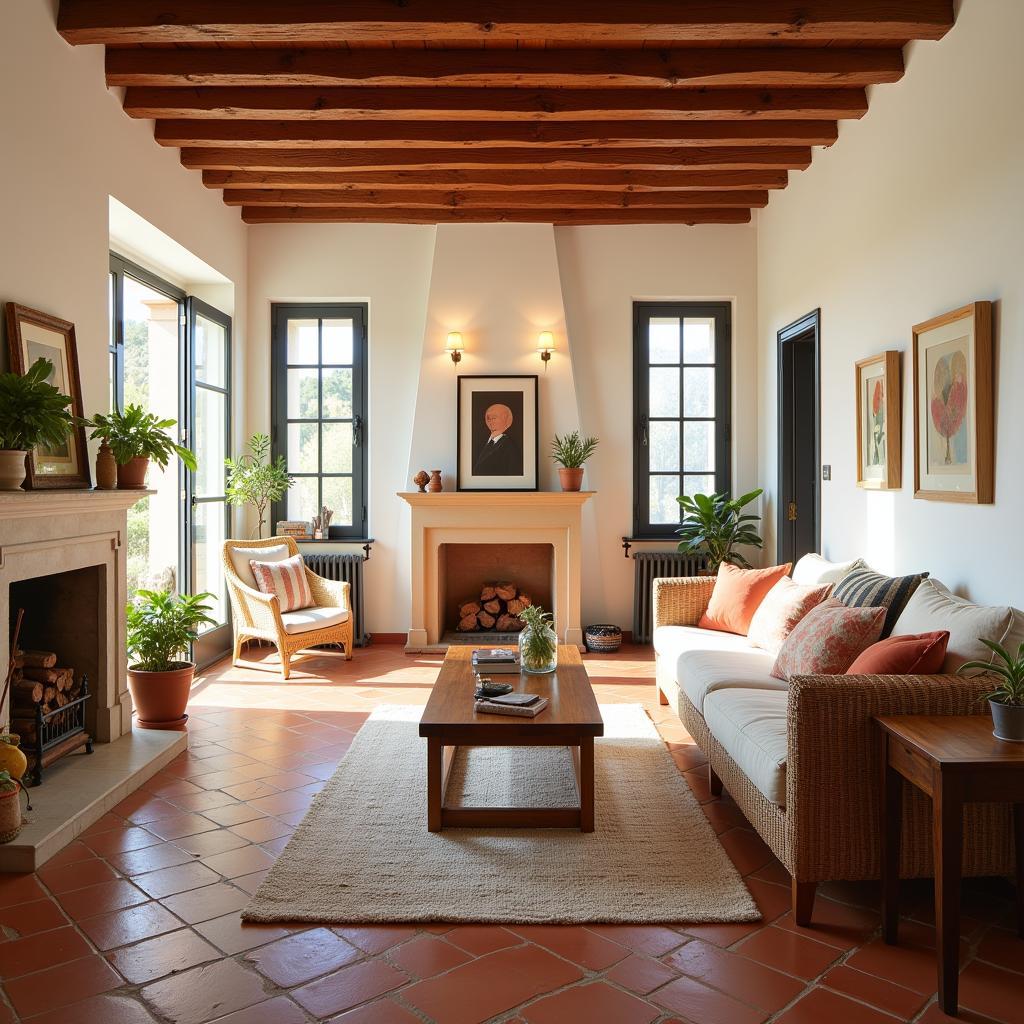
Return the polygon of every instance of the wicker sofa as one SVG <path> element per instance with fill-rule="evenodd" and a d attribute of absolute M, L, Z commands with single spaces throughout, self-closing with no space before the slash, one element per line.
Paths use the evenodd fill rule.
<path fill-rule="evenodd" d="M 872 716 L 884 714 L 986 714 L 986 680 L 955 675 L 913 676 L 848 675 L 795 677 L 787 684 L 770 676 L 773 655 L 748 645 L 745 637 L 697 628 L 714 586 L 714 577 L 654 580 L 654 638 L 658 695 L 662 704 L 673 703 L 692 737 L 708 758 L 711 791 L 719 795 L 724 787 L 792 877 L 793 916 L 800 925 L 810 925 L 817 883 L 826 881 L 875 879 L 880 876 L 880 738 Z M 1010 874 L 1013 864 L 1011 814 L 1006 804 L 970 804 L 964 815 L 964 875 Z M 932 873 L 931 803 L 917 790 L 905 788 L 901 877 L 929 877 Z"/>

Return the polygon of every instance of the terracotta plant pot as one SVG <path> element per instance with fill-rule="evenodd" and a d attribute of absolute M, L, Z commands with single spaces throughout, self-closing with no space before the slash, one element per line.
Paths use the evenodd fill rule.
<path fill-rule="evenodd" d="M 0 450 L 0 490 L 13 491 L 21 490 L 26 476 L 26 458 L 27 452 L 23 450 Z"/>
<path fill-rule="evenodd" d="M 172 729 L 181 727 L 189 717 L 185 714 L 195 670 L 194 663 L 178 662 L 173 670 L 162 672 L 144 671 L 134 667 L 127 668 L 128 684 L 137 714 L 136 724 L 143 728 Z"/>
<path fill-rule="evenodd" d="M 583 479 L 584 471 L 584 467 L 578 467 L 570 468 L 560 467 L 558 471 L 561 487 L 564 492 L 580 492 Z"/>
<path fill-rule="evenodd" d="M 16 784 L 8 788 L 0 790 L 0 844 L 12 841 L 19 834 L 22 824 L 22 817 L 19 797 L 21 789 Z"/>
<path fill-rule="evenodd" d="M 149 461 L 148 457 L 142 456 L 133 457 L 127 464 L 117 466 L 117 489 L 145 489 L 145 484 Z"/>

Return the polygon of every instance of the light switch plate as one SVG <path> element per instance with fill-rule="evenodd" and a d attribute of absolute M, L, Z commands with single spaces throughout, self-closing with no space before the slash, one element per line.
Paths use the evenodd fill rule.
<path fill-rule="evenodd" d="M 831 465 L 826 464 L 822 466 L 822 479 L 825 481 L 831 481 Z"/>

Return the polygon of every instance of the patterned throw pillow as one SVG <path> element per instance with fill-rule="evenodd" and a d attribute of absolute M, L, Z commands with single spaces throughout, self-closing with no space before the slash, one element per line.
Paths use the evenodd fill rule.
<path fill-rule="evenodd" d="M 768 593 L 751 619 L 747 637 L 750 644 L 776 654 L 793 629 L 811 609 L 829 597 L 832 585 L 806 586 L 795 583 L 787 577 L 778 581 Z"/>
<path fill-rule="evenodd" d="M 836 675 L 845 673 L 860 653 L 877 641 L 887 612 L 884 607 L 850 608 L 833 598 L 829 598 L 814 608 L 796 625 L 783 644 L 771 672 L 772 676 L 788 682 L 794 675 Z"/>
<path fill-rule="evenodd" d="M 869 569 L 851 571 L 834 586 L 832 596 L 848 607 L 884 607 L 887 612 L 881 635 L 883 639 L 891 634 L 898 618 L 912 595 L 923 580 L 929 576 L 927 572 L 899 577 L 890 577 Z"/>
<path fill-rule="evenodd" d="M 301 554 L 280 561 L 264 562 L 252 560 L 250 564 L 259 590 L 264 593 L 276 595 L 279 599 L 281 612 L 295 611 L 311 606 L 313 602 Z"/>

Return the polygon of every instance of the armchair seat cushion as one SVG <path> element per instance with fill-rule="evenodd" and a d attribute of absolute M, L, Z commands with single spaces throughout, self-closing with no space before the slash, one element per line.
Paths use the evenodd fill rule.
<path fill-rule="evenodd" d="M 349 617 L 349 612 L 343 608 L 311 606 L 297 611 L 282 613 L 281 617 L 286 634 L 297 634 L 341 624 L 347 621 Z"/>

